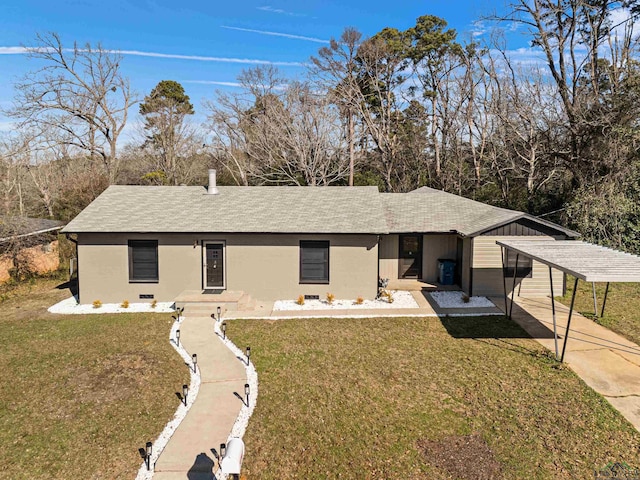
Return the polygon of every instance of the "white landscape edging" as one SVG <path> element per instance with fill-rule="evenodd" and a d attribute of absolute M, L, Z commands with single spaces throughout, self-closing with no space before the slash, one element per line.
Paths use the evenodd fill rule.
<path fill-rule="evenodd" d="M 483 296 L 478 296 L 468 297 L 467 303 L 463 299 L 465 293 L 458 291 L 436 291 L 428 293 L 438 305 L 441 308 L 488 308 L 495 307 L 495 304 L 487 298 Z"/>
<path fill-rule="evenodd" d="M 147 470 L 145 460 L 137 473 L 136 480 L 150 480 L 153 476 L 155 468 L 155 464 L 171 437 L 182 421 L 193 404 L 197 396 L 201 381 L 200 368 L 194 373 L 193 368 L 189 367 L 191 377 L 186 406 L 181 402 L 176 411 L 172 420 L 169 421 L 157 439 L 153 442 L 152 453 L 150 460 L 150 470 Z M 173 339 L 175 339 L 176 333 L 184 317 L 178 316 L 172 327 L 169 340 L 174 349 L 178 352 L 188 365 L 192 365 L 192 358 L 182 345 L 178 346 Z"/>
<path fill-rule="evenodd" d="M 146 463 L 143 461 L 135 480 L 151 480 L 154 474 L 156 462 L 173 434 L 183 420 L 197 397 L 201 381 L 200 370 L 195 373 L 190 367 L 191 381 L 186 407 L 182 402 L 176 411 L 173 418 L 165 427 L 153 444 L 152 455 L 150 459 L 151 470 L 147 470 Z M 258 395 L 258 378 L 253 362 L 249 362 L 249 365 L 244 364 L 247 378 L 247 382 L 250 386 L 250 397 L 249 406 L 243 405 L 227 439 L 227 443 L 233 438 L 242 438 L 245 433 L 249 420 L 254 410 Z M 224 338 L 220 326 L 223 320 L 221 319 L 214 322 L 214 329 L 220 340 L 238 357 L 245 357 L 245 353 L 241 350 L 228 338 Z M 184 317 L 178 317 L 170 332 L 170 343 L 188 364 L 192 364 L 192 358 L 182 346 L 178 347 L 174 341 L 175 333 Z M 218 480 L 227 480 L 227 475 L 218 470 L 215 477 Z"/>
<path fill-rule="evenodd" d="M 56 314 L 96 314 L 119 313 L 174 313 L 173 302 L 157 302 L 155 308 L 151 307 L 151 302 L 147 303 L 130 303 L 128 307 L 124 308 L 119 304 L 114 303 L 104 304 L 97 308 L 90 304 L 78 304 L 74 296 L 63 300 L 48 308 L 48 312 Z"/>
<path fill-rule="evenodd" d="M 254 410 L 258 396 L 258 377 L 253 362 L 247 363 L 243 361 L 247 379 L 246 383 L 250 385 L 250 394 L 249 407 L 244 403 L 233 426 L 230 434 L 227 439 L 227 445 L 232 438 L 243 438 L 250 418 Z M 236 346 L 229 338 L 224 336 L 220 327 L 224 319 L 221 318 L 214 322 L 214 329 L 219 338 L 232 353 L 241 358 L 246 357 L 245 352 Z M 219 469 L 215 477 L 218 480 L 227 480 L 227 475 L 223 473 Z"/>
<path fill-rule="evenodd" d="M 330 304 L 325 300 L 305 300 L 304 304 L 300 305 L 293 300 L 279 300 L 274 303 L 273 311 L 296 311 L 319 310 L 336 310 L 351 309 L 355 310 L 370 309 L 388 309 L 419 308 L 418 304 L 409 291 L 392 291 L 393 302 L 391 304 L 386 300 L 381 299 L 371 300 L 365 300 L 360 304 L 356 304 L 354 300 L 335 300 Z"/>

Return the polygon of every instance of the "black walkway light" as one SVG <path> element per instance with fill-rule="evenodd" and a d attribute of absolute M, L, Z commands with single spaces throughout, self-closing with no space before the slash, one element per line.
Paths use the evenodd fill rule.
<path fill-rule="evenodd" d="M 183 384 L 182 389 L 182 394 L 183 400 L 185 407 L 187 404 L 187 400 L 189 391 L 189 387 L 187 384 Z"/>
<path fill-rule="evenodd" d="M 150 469 L 150 462 L 152 454 L 152 442 L 148 441 L 150 442 L 146 442 L 145 457 L 145 461 L 148 472 Z"/>
<path fill-rule="evenodd" d="M 227 326 L 226 322 L 223 322 L 221 325 L 221 329 L 223 334 L 223 338 L 226 339 L 226 330 Z"/>
<path fill-rule="evenodd" d="M 175 334 L 176 336 L 176 341 L 178 348 L 180 345 L 180 333 L 181 335 L 180 329 L 177 329 Z"/>
<path fill-rule="evenodd" d="M 217 308 L 217 317 L 218 321 L 220 320 L 221 316 L 221 308 L 219 305 Z"/>
<path fill-rule="evenodd" d="M 250 360 L 251 350 L 250 346 L 247 346 L 246 349 L 246 353 L 247 365 L 249 365 Z"/>
<path fill-rule="evenodd" d="M 249 384 L 245 384 L 244 389 L 244 391 L 246 399 L 246 403 L 247 407 L 249 406 L 250 390 L 250 386 Z"/>
<path fill-rule="evenodd" d="M 194 353 L 192 356 L 193 366 L 193 370 L 195 374 L 197 371 L 197 354 Z"/>

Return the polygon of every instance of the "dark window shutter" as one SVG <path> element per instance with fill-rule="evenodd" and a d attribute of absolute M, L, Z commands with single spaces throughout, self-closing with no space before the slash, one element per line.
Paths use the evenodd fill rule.
<path fill-rule="evenodd" d="M 300 241 L 300 283 L 329 283 L 329 241 Z"/>
<path fill-rule="evenodd" d="M 158 273 L 158 242 L 154 240 L 129 240 L 129 277 L 131 282 L 157 282 L 159 278 Z"/>

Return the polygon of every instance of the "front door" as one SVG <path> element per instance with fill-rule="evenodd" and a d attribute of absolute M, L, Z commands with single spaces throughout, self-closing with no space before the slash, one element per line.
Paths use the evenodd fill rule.
<path fill-rule="evenodd" d="M 420 278 L 422 269 L 422 235 L 399 235 L 399 278 Z"/>
<path fill-rule="evenodd" d="M 219 242 L 203 242 L 204 246 L 204 289 L 219 288 L 225 288 L 224 281 L 224 244 Z"/>

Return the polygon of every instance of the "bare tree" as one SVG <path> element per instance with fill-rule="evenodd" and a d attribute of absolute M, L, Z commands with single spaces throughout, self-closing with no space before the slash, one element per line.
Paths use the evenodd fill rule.
<path fill-rule="evenodd" d="M 357 50 L 362 38 L 362 34 L 354 28 L 348 27 L 343 32 L 339 40 L 331 39 L 329 47 L 324 47 L 319 50 L 318 56 L 310 58 L 313 64 L 311 72 L 317 82 L 330 93 L 332 99 L 339 107 L 343 117 L 346 118 L 346 135 L 349 146 L 349 178 L 348 185 L 353 187 L 355 170 L 356 116 L 359 105 L 362 101 L 362 97 L 357 77 Z"/>
<path fill-rule="evenodd" d="M 269 99 L 277 95 L 278 90 L 284 88 L 286 82 L 276 67 L 266 66 L 243 71 L 238 79 L 242 86 L 240 93 L 229 94 L 218 91 L 215 99 L 204 102 L 205 109 L 208 110 L 209 127 L 212 137 L 210 148 L 212 152 L 213 160 L 223 166 L 224 170 L 236 184 L 248 186 L 251 178 L 259 177 L 263 159 L 253 157 L 248 147 L 254 134 L 251 125 L 253 117 L 259 114 L 263 104 Z"/>
<path fill-rule="evenodd" d="M 20 127 L 43 131 L 57 130 L 57 140 L 66 145 L 101 161 L 110 183 L 114 182 L 118 174 L 119 162 L 117 151 L 118 140 L 127 122 L 128 110 L 137 101 L 130 89 L 129 82 L 120 72 L 121 55 L 98 46 L 94 48 L 88 44 L 83 47 L 74 44 L 73 48 L 64 48 L 59 36 L 54 33 L 37 36 L 37 44 L 29 49 L 29 56 L 45 64 L 42 68 L 28 74 L 16 84 L 17 94 L 14 107 L 9 114 L 20 121 Z"/>

